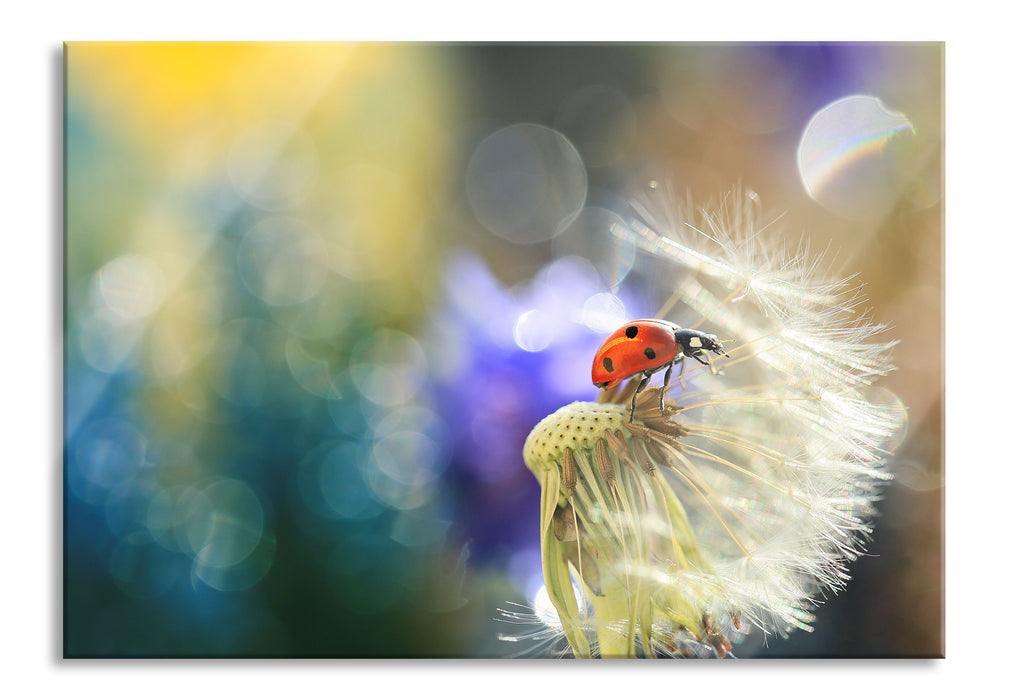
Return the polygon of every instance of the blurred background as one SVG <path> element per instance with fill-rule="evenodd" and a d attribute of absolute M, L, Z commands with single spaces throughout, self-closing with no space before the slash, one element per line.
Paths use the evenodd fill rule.
<path fill-rule="evenodd" d="M 525 436 L 541 418 L 567 402 L 595 397 L 587 372 L 598 342 L 625 318 L 651 316 L 676 286 L 608 233 L 629 212 L 627 202 L 655 180 L 702 203 L 741 185 L 758 193 L 768 214 L 785 211 L 787 230 L 828 252 L 839 277 L 858 273 L 877 320 L 892 322 L 899 370 L 883 383 L 906 404 L 910 421 L 868 555 L 854 564 L 849 588 L 817 610 L 816 632 L 753 644 L 749 656 L 937 656 L 943 653 L 943 44 L 725 44 L 555 45 L 70 43 L 65 48 L 64 655 L 69 656 L 497 657 L 531 653 L 528 643 L 499 640 L 522 632 L 498 610 L 535 608 L 542 583 L 538 550 L 539 488 L 520 457 Z"/>

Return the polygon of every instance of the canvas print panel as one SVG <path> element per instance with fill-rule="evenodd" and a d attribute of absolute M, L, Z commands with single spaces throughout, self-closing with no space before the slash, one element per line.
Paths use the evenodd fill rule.
<path fill-rule="evenodd" d="M 68 657 L 934 657 L 943 655 L 942 521 L 944 389 L 942 379 L 943 46 L 939 44 L 618 44 L 72 43 L 65 46 L 64 553 L 63 653 Z"/>

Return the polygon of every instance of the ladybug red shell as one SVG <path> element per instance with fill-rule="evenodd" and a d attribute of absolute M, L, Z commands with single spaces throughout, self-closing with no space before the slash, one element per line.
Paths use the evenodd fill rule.
<path fill-rule="evenodd" d="M 673 364 L 679 364 L 682 377 L 685 358 L 689 357 L 707 366 L 706 352 L 728 356 L 717 336 L 692 329 L 684 329 L 670 322 L 656 319 L 639 319 L 625 324 L 612 333 L 603 343 L 597 352 L 592 365 L 592 381 L 599 388 L 608 388 L 633 375 L 642 374 L 642 378 L 632 399 L 630 421 L 633 417 L 636 397 L 646 386 L 652 374 L 666 368 L 659 404 L 660 410 L 664 412 L 664 397 L 671 378 Z"/>
<path fill-rule="evenodd" d="M 655 371 L 673 362 L 681 352 L 674 333 L 679 328 L 671 323 L 659 320 L 642 319 L 630 322 L 614 331 L 603 343 L 597 352 L 592 365 L 592 383 L 599 388 L 608 388 L 632 375 L 650 370 Z"/>

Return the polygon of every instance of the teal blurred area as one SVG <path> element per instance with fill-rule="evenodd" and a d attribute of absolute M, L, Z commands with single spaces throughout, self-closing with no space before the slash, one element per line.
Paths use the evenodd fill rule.
<path fill-rule="evenodd" d="M 894 322 L 899 370 L 885 385 L 909 407 L 908 437 L 897 455 L 870 556 L 855 564 L 850 588 L 818 610 L 817 630 L 753 649 L 764 656 L 936 656 L 942 654 L 942 285 L 942 44 L 564 44 L 560 45 L 71 43 L 65 48 L 64 655 L 68 657 L 496 657 L 550 652 L 501 639 L 518 634 L 499 609 L 535 607 L 542 581 L 538 551 L 539 489 L 520 457 L 526 433 L 545 415 L 566 402 L 594 397 L 588 368 L 597 343 L 624 318 L 651 316 L 674 286 L 608 233 L 627 213 L 626 200 L 655 179 L 704 202 L 744 182 L 817 249 L 832 244 L 840 274 L 860 273 L 877 318 Z"/>

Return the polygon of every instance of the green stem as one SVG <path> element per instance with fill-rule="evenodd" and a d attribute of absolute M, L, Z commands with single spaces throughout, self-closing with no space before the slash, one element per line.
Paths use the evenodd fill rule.
<path fill-rule="evenodd" d="M 631 617 L 630 602 L 627 596 L 614 592 L 607 596 L 592 596 L 592 602 L 595 614 L 597 636 L 599 644 L 599 653 L 602 658 L 628 658 L 634 656 L 634 644 L 635 626 Z M 617 626 L 613 624 L 618 621 L 628 621 L 629 624 Z"/>

